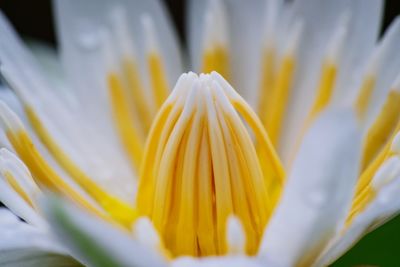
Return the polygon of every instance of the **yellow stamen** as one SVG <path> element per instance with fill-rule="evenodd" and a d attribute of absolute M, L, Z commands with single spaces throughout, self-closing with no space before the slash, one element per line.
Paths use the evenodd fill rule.
<path fill-rule="evenodd" d="M 229 79 L 230 79 L 229 57 L 227 49 L 219 45 L 214 46 L 216 47 L 206 49 L 203 56 L 202 68 L 202 72 L 207 73 L 211 73 L 209 72 L 215 71 L 221 74 L 224 78 Z"/>
<path fill-rule="evenodd" d="M 357 194 L 356 198 L 353 201 L 352 207 L 348 215 L 347 214 L 346 225 L 347 227 L 350 226 L 356 216 L 357 215 L 366 208 L 369 203 L 374 199 L 376 195 L 376 191 L 370 186 L 366 186 L 361 192 Z"/>
<path fill-rule="evenodd" d="M 265 51 L 262 63 L 262 77 L 260 89 L 258 108 L 258 113 L 262 122 L 266 126 L 268 115 L 268 110 L 271 105 L 272 98 L 274 86 L 275 66 L 275 52 L 270 48 Z"/>
<path fill-rule="evenodd" d="M 233 209 L 232 186 L 230 176 L 228 157 L 224 141 L 224 137 L 220 127 L 221 127 L 217 117 L 215 104 L 211 98 L 210 92 L 205 92 L 208 93 L 206 96 L 207 113 L 208 133 L 210 144 L 211 158 L 209 159 L 212 163 L 213 169 L 215 197 L 216 204 L 215 207 L 217 217 L 215 224 L 217 236 L 217 253 L 226 253 L 225 232 L 226 221 L 229 215 L 233 213 Z M 246 203 L 242 203 L 243 206 Z"/>
<path fill-rule="evenodd" d="M 252 143 L 239 121 L 229 121 L 230 116 L 226 122 L 221 117 L 220 122 L 222 127 L 225 144 L 225 152 L 227 156 L 227 161 L 230 162 L 229 168 L 231 179 L 232 194 L 233 198 L 232 202 L 234 210 L 238 217 L 242 219 L 247 235 L 248 242 L 247 251 L 251 254 L 255 253 L 258 247 L 259 239 L 262 233 L 259 231 L 267 220 L 269 214 L 271 211 L 269 206 L 265 208 L 264 203 L 271 203 L 270 197 L 266 191 L 255 189 L 255 186 L 265 183 L 262 173 L 260 165 L 255 164 L 258 160 L 255 151 L 251 149 Z M 242 204 L 247 202 L 246 197 L 252 193 L 255 198 L 246 205 Z M 243 149 L 246 145 L 250 145 L 249 149 Z M 247 219 L 252 217 L 252 221 Z M 218 114 L 222 117 L 221 112 Z M 261 210 L 258 214 L 254 214 Z M 265 190 L 267 189 L 265 184 Z"/>
<path fill-rule="evenodd" d="M 276 203 L 285 182 L 285 172 L 272 143 L 261 121 L 256 114 L 248 104 L 219 74 L 214 72 L 212 75 L 221 84 L 233 106 L 250 127 L 256 137 L 257 147 L 257 151 L 265 180 L 268 185 L 267 187 L 271 195 L 272 203 Z"/>
<path fill-rule="evenodd" d="M 32 141 L 24 131 L 15 132 L 8 131 L 7 136 L 19 156 L 27 166 L 37 181 L 48 188 L 64 195 L 75 201 L 90 211 L 100 216 L 104 216 L 102 212 L 91 204 L 76 191 L 65 182 L 46 161 L 33 145 Z"/>
<path fill-rule="evenodd" d="M 169 94 L 169 88 L 165 70 L 164 65 L 161 58 L 159 54 L 155 52 L 150 52 L 147 57 L 150 79 L 156 104 L 159 109 Z"/>
<path fill-rule="evenodd" d="M 162 107 L 152 127 L 146 147 L 145 158 L 142 166 L 137 201 L 139 213 L 149 217 L 161 235 L 167 248 L 173 256 L 187 255 L 196 256 L 221 255 L 228 252 L 228 245 L 226 240 L 227 218 L 234 213 L 242 222 L 247 237 L 246 252 L 250 254 L 256 253 L 262 232 L 276 203 L 276 196 L 270 196 L 270 193 L 282 188 L 275 185 L 283 183 L 284 176 L 282 167 L 261 123 L 254 113 L 242 99 L 237 99 L 224 89 L 225 84 L 221 84 L 214 74 L 197 77 L 192 73 L 182 77 L 176 87 L 177 93 L 173 94 Z M 252 139 L 244 122 L 254 129 L 254 133 L 258 138 L 268 164 L 270 173 L 265 177 Z M 273 178 L 275 188 L 270 188 L 269 178 Z M 235 109 L 236 104 L 241 110 Z"/>
<path fill-rule="evenodd" d="M 267 129 L 271 140 L 273 144 L 278 145 L 283 120 L 284 120 L 288 102 L 289 100 L 289 96 L 295 65 L 295 59 L 292 55 L 288 55 L 283 58 L 281 65 L 277 73 L 273 88 L 270 102 L 268 102 L 272 104 L 268 107 L 267 116 L 265 123 Z"/>
<path fill-rule="evenodd" d="M 209 138 L 207 134 L 208 130 L 204 125 L 203 129 L 198 161 L 201 168 L 198 168 L 198 199 L 196 208 L 198 212 L 197 238 L 199 246 L 199 255 L 212 255 L 217 253 L 216 230 L 213 223 L 216 221 L 214 199 L 215 192 L 213 187 L 212 164 L 209 159 L 211 158 L 210 143 Z"/>
<path fill-rule="evenodd" d="M 321 79 L 317 90 L 317 94 L 310 112 L 308 119 L 311 123 L 317 116 L 322 111 L 326 108 L 330 101 L 332 96 L 335 84 L 337 72 L 337 68 L 335 64 L 330 62 L 327 62 L 323 65 Z"/>
<path fill-rule="evenodd" d="M 112 104 L 114 119 L 124 148 L 129 156 L 135 169 L 139 168 L 141 162 L 143 151 L 143 139 L 139 133 L 138 129 L 134 124 L 134 118 L 133 118 L 127 102 L 127 98 L 120 80 L 115 73 L 111 73 L 108 78 L 108 82 L 110 98 Z"/>
<path fill-rule="evenodd" d="M 177 214 L 174 234 L 175 232 L 177 242 L 175 242 L 175 253 L 185 255 L 193 255 L 197 256 L 196 223 L 197 219 L 197 215 L 195 212 L 197 204 L 196 189 L 196 179 L 186 179 L 183 177 L 196 177 L 197 173 L 197 169 L 196 162 L 198 162 L 199 153 L 193 153 L 193 151 L 199 151 L 199 146 L 201 141 L 202 125 L 202 115 L 198 112 L 193 120 L 192 125 L 189 131 L 185 133 L 178 154 L 178 165 L 177 176 L 175 182 L 182 185 L 180 189 L 175 192 L 174 201 L 178 203 L 172 211 L 172 212 Z M 173 227 L 171 224 L 169 227 Z"/>
<path fill-rule="evenodd" d="M 400 132 L 400 122 L 398 122 L 396 128 L 393 132 L 388 140 L 380 152 L 375 158 L 362 173 L 357 183 L 351 210 L 348 216 L 346 221 L 346 225 L 350 225 L 356 215 L 360 213 L 374 198 L 376 194 L 375 189 L 370 185 L 373 179 L 378 170 L 387 159 L 394 154 L 391 148 L 392 142 L 396 134 Z"/>
<path fill-rule="evenodd" d="M 86 192 L 115 220 L 129 227 L 136 217 L 136 213 L 134 209 L 127 204 L 115 197 L 109 194 L 101 188 L 76 165 L 53 139 L 51 135 L 44 126 L 32 108 L 26 105 L 25 109 L 27 116 L 32 126 L 42 142 L 58 162 L 73 179 Z M 35 178 L 47 187 L 75 200 L 97 214 L 103 214 L 99 210 L 90 204 L 77 192 L 65 182 L 47 162 L 33 144 L 33 142 L 25 131 L 15 133 L 9 131 L 8 136 L 18 154 L 30 170 Z"/>
<path fill-rule="evenodd" d="M 305 135 L 311 126 L 314 121 L 322 111 L 326 109 L 330 102 L 334 91 L 336 81 L 337 71 L 337 67 L 335 63 L 330 60 L 326 60 L 322 68 L 321 77 L 317 89 L 317 94 L 315 98 L 309 113 L 305 121 L 298 138 L 296 141 L 295 149 L 296 153 L 293 153 L 293 156 L 296 155 L 302 141 Z"/>
<path fill-rule="evenodd" d="M 137 66 L 133 60 L 127 59 L 123 63 L 123 73 L 126 78 L 128 87 L 131 92 L 130 96 L 135 107 L 137 113 L 137 117 L 141 119 L 140 120 L 144 133 L 147 134 L 150 128 L 152 120 L 155 114 L 155 112 L 146 98 L 143 91 L 143 87 L 140 78 L 139 71 L 137 68 Z"/>
<path fill-rule="evenodd" d="M 221 1 L 216 1 L 210 1 L 206 7 L 204 14 L 203 21 L 202 52 L 202 56 L 200 59 L 200 70 L 204 73 L 209 73 L 213 71 L 216 71 L 222 75 L 225 79 L 231 79 L 229 56 L 228 25 L 227 21 L 228 17 L 225 4 Z"/>
<path fill-rule="evenodd" d="M 364 80 L 362 86 L 361 85 L 360 91 L 355 103 L 355 106 L 359 119 L 363 120 L 365 116 L 375 87 L 375 77 L 371 75 L 368 75 Z"/>
<path fill-rule="evenodd" d="M 268 194 L 273 208 L 278 201 L 285 182 L 285 171 L 273 146 L 260 120 L 245 101 L 237 99 L 231 99 L 233 105 L 248 124 L 252 130 L 256 138 L 257 144 L 257 151 L 265 182 L 267 185 Z"/>
<path fill-rule="evenodd" d="M 387 142 L 393 133 L 396 126 L 400 119 L 400 92 L 398 91 L 392 90 L 388 95 L 386 102 L 382 108 L 381 112 L 379 114 L 369 130 L 366 138 L 364 142 L 364 145 L 362 161 L 361 170 L 364 170 L 375 157 Z"/>
<path fill-rule="evenodd" d="M 22 197 L 25 201 L 29 205 L 33 208 L 35 208 L 35 206 L 33 202 L 26 192 L 25 191 L 16 180 L 12 173 L 8 171 L 6 171 L 2 173 L 2 174 L 11 187 L 15 190 L 16 193 Z"/>
<path fill-rule="evenodd" d="M 155 175 L 153 166 L 158 163 L 147 159 L 154 159 L 156 154 L 159 148 L 157 140 L 160 140 L 162 134 L 169 127 L 165 126 L 166 124 L 166 119 L 170 120 L 171 116 L 170 116 L 172 105 L 164 105 L 159 112 L 151 129 L 148 139 L 146 147 L 143 161 L 140 172 L 140 177 L 146 176 L 146 179 L 140 179 L 140 186 L 142 194 L 138 194 L 138 198 L 137 202 L 143 203 L 139 207 L 142 213 L 148 216 L 152 213 L 153 201 L 147 201 L 141 197 L 154 196 L 155 180 Z"/>

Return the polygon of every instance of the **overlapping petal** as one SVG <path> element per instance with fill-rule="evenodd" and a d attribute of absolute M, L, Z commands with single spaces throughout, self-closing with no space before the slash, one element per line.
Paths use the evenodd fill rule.
<path fill-rule="evenodd" d="M 0 265 L 8 267 L 51 267 L 55 266 L 70 267 L 78 267 L 82 266 L 81 264 L 68 255 L 68 251 L 62 247 L 46 232 L 33 226 L 27 224 L 21 221 L 9 211 L 4 208 L 0 208 Z"/>

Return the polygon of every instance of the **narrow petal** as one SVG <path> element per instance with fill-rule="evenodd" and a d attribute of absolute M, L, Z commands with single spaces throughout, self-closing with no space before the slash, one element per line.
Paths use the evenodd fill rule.
<path fill-rule="evenodd" d="M 89 266 L 166 266 L 165 259 L 159 254 L 141 245 L 131 237 L 129 232 L 125 232 L 115 226 L 106 223 L 90 215 L 77 207 L 54 197 L 50 197 L 45 200 L 45 211 L 50 222 L 52 228 L 58 238 L 70 249 L 72 254 Z"/>
<path fill-rule="evenodd" d="M 347 99 L 343 97 L 343 93 L 355 92 L 347 88 L 354 88 L 356 81 L 351 80 L 361 75 L 360 65 L 365 63 L 365 58 L 371 51 L 376 40 L 381 18 L 382 2 L 373 0 L 366 3 L 362 1 L 350 1 L 346 0 L 333 2 L 325 1 L 306 0 L 302 1 L 294 1 L 293 12 L 289 25 L 301 20 L 304 25 L 304 30 L 296 63 L 296 70 L 292 87 L 282 134 L 279 151 L 284 163 L 289 166 L 292 162 L 307 128 L 307 117 L 315 102 L 326 75 L 324 69 L 334 69 L 328 98 L 326 104 L 334 104 L 341 103 Z M 341 27 L 344 31 L 342 37 L 336 36 Z M 370 29 L 366 35 L 365 23 L 368 23 Z M 327 65 L 333 65 L 332 68 L 323 68 Z M 314 23 L 318 20 L 322 23 Z"/>
<path fill-rule="evenodd" d="M 141 1 L 137 0 L 133 1 L 121 0 L 119 1 L 87 1 L 83 2 L 67 1 L 55 1 L 56 18 L 60 36 L 61 51 L 62 59 L 80 105 L 85 107 L 84 113 L 96 126 L 96 131 L 108 137 L 103 144 L 111 150 L 120 149 L 127 154 L 133 164 L 132 168 L 137 174 L 140 164 L 143 144 L 156 110 L 168 95 L 176 79 L 182 71 L 182 67 L 179 46 L 168 16 L 160 0 Z"/>
<path fill-rule="evenodd" d="M 77 267 L 82 265 L 68 255 L 67 251 L 63 248 L 51 237 L 49 233 L 40 230 L 21 221 L 9 211 L 1 207 L 0 212 L 0 265 L 7 267 L 55 267 L 53 266 Z"/>
<path fill-rule="evenodd" d="M 54 47 L 39 41 L 31 40 L 27 40 L 27 44 L 33 53 L 35 58 L 37 58 L 40 65 L 48 78 L 50 84 L 54 85 L 55 88 L 61 88 L 57 93 L 59 93 L 70 101 L 72 101 L 71 91 L 66 89 L 66 82 L 60 59 L 55 48 Z"/>
<path fill-rule="evenodd" d="M 190 63 L 194 71 L 200 70 L 201 64 L 202 46 L 201 48 L 202 40 L 202 27 L 198 26 L 204 24 L 204 20 L 207 4 L 210 1 L 204 0 L 198 1 L 194 0 L 190 0 L 187 4 L 187 12 L 186 21 L 188 26 L 186 29 L 188 39 L 188 43 L 189 55 Z"/>
<path fill-rule="evenodd" d="M 400 15 L 391 24 L 378 44 L 375 48 L 364 68 L 362 79 L 358 85 L 355 103 L 359 116 L 369 124 L 375 118 L 381 106 L 385 101 L 386 97 L 399 73 L 400 65 L 400 56 L 397 52 L 397 45 L 400 41 Z"/>
<path fill-rule="evenodd" d="M 351 226 L 344 232 L 340 233 L 333 239 L 315 264 L 315 266 L 327 266 L 333 262 L 348 250 L 367 233 L 373 230 L 398 214 L 400 210 L 400 202 L 399 198 L 400 190 L 400 175 L 391 182 L 385 185 L 380 191 L 372 203 L 361 213 L 354 220 Z M 398 165 L 398 169 L 400 170 L 400 165 Z"/>
<path fill-rule="evenodd" d="M 12 110 L 17 113 L 20 118 L 24 117 L 23 116 L 23 111 L 21 107 L 20 103 L 17 97 L 13 91 L 6 87 L 2 85 L 0 85 L 0 101 L 2 101 L 8 104 Z M 12 146 L 8 139 L 6 135 L 2 130 L 0 133 L 0 145 L 2 148 L 6 148 L 11 151 L 13 151 Z"/>
<path fill-rule="evenodd" d="M 380 0 L 358 0 L 350 2 L 349 15 L 351 17 L 348 31 L 339 64 L 339 69 L 335 91 L 332 101 L 339 104 L 344 101 L 346 101 L 346 97 L 352 94 L 358 88 L 354 88 L 354 84 L 358 76 L 361 74 L 362 70 L 360 66 L 364 65 L 376 45 L 381 27 L 382 13 L 384 1 Z M 349 73 L 354 73 L 353 75 L 349 75 Z"/>
<path fill-rule="evenodd" d="M 225 1 L 228 15 L 226 20 L 229 24 L 229 33 L 230 51 L 231 77 L 230 81 L 246 101 L 254 108 L 258 97 L 257 92 L 260 72 L 261 42 L 263 33 L 259 25 L 262 25 L 264 6 L 267 1 L 259 0 L 253 0 L 249 2 L 243 1 Z"/>
<path fill-rule="evenodd" d="M 220 28 L 218 34 L 226 38 L 227 46 L 223 48 L 228 51 L 228 63 L 230 75 L 224 78 L 229 80 L 245 99 L 254 107 L 256 102 L 257 94 L 256 90 L 258 85 L 260 49 L 262 35 L 259 26 L 262 22 L 265 1 L 259 0 L 253 0 L 249 3 L 241 1 L 192 0 L 188 1 L 187 32 L 189 47 L 189 53 L 192 70 L 200 71 L 204 54 L 205 36 L 205 31 L 207 16 L 215 10 L 211 10 L 213 6 L 222 5 L 225 11 L 224 23 L 228 26 L 224 30 Z"/>
<path fill-rule="evenodd" d="M 30 224 L 42 229 L 47 229 L 47 224 L 43 219 L 36 208 L 37 208 L 36 202 L 37 198 L 41 193 L 37 185 L 33 180 L 29 171 L 23 163 L 13 154 L 2 147 L 0 150 L 0 201 L 20 217 Z"/>
<path fill-rule="evenodd" d="M 14 90 L 21 104 L 15 105 L 18 109 L 13 109 L 30 124 L 44 145 L 48 146 L 49 142 L 58 146 L 75 164 L 109 190 L 121 195 L 132 202 L 134 187 L 134 175 L 128 164 L 117 139 L 113 139 L 103 131 L 94 132 L 94 122 L 88 120 L 85 111 L 85 105 L 77 106 L 70 106 L 71 102 L 67 101 L 60 89 L 50 85 L 39 63 L 29 50 L 18 37 L 4 15 L 0 11 L 0 56 L 1 64 L 0 69 L 2 77 L 7 82 L 7 86 Z M 113 161 L 113 169 L 107 163 Z M 13 108 L 16 101 L 11 98 Z M 10 99 L 6 97 L 7 103 Z M 51 151 L 50 147 L 45 147 Z"/>
<path fill-rule="evenodd" d="M 168 81 L 171 88 L 182 71 L 182 63 L 179 44 L 172 23 L 162 2 L 158 0 L 142 1 L 136 0 L 132 1 L 122 0 L 113 2 L 107 1 L 89 1 L 81 2 L 56 0 L 55 3 L 56 19 L 63 58 L 63 62 L 73 79 L 78 81 L 83 79 L 81 70 L 87 71 L 82 64 L 87 58 L 87 52 L 96 47 L 97 43 L 99 29 L 106 27 L 109 22 L 110 13 L 117 5 L 125 10 L 129 16 L 127 17 L 128 21 L 129 32 L 137 42 L 137 48 L 139 52 L 139 56 L 144 54 L 146 47 L 144 35 L 140 20 L 142 15 L 147 14 L 155 20 L 156 30 L 162 55 L 165 60 L 166 68 L 168 75 Z M 141 67 L 144 68 L 144 59 L 142 58 Z"/>
<path fill-rule="evenodd" d="M 339 226 L 343 223 L 346 213 L 349 208 L 358 172 L 358 164 L 360 153 L 360 135 L 353 112 L 349 110 L 327 112 L 319 118 L 306 137 L 287 182 L 281 201 L 266 230 L 259 254 L 269 262 L 284 266 L 308 266 L 315 259 Z"/>

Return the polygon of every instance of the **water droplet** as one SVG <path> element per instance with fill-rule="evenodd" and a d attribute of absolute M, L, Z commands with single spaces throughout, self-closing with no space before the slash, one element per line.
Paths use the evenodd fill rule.
<path fill-rule="evenodd" d="M 77 45 L 81 48 L 85 50 L 93 50 L 99 48 L 100 42 L 100 28 L 92 23 L 85 20 L 82 20 L 77 23 L 76 32 L 75 30 L 76 37 L 75 35 Z"/>
<path fill-rule="evenodd" d="M 327 199 L 326 194 L 325 194 L 321 192 L 313 192 L 309 193 L 306 199 L 309 204 L 316 207 L 321 206 L 325 203 L 326 203 Z"/>

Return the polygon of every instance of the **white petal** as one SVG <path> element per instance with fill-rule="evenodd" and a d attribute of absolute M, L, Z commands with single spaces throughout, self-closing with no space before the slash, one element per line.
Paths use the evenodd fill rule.
<path fill-rule="evenodd" d="M 294 1 L 293 14 L 289 25 L 301 21 L 304 25 L 304 29 L 296 62 L 296 69 L 292 88 L 288 105 L 287 116 L 284 123 L 279 151 L 285 165 L 289 164 L 298 147 L 299 137 L 303 129 L 305 120 L 314 101 L 320 78 L 323 60 L 329 47 L 329 42 L 336 29 L 339 22 L 344 13 L 348 13 L 350 17 L 350 24 L 348 30 L 348 35 L 353 37 L 347 38 L 344 44 L 342 56 L 346 62 L 350 59 L 349 54 L 356 56 L 365 56 L 370 50 L 377 33 L 377 29 L 379 25 L 380 5 L 378 4 L 360 9 L 359 5 L 370 4 L 363 1 L 351 1 L 347 0 L 331 1 L 305 0 L 298 1 Z M 371 31 L 364 36 L 365 28 L 366 15 L 371 16 Z M 361 45 L 361 50 L 354 54 L 354 46 L 358 47 L 360 42 L 366 42 Z M 353 77 L 353 73 L 343 72 L 344 77 Z M 351 40 L 361 35 L 366 40 Z M 370 10 L 375 7 L 373 11 Z"/>
<path fill-rule="evenodd" d="M 243 227 L 239 218 L 235 216 L 229 216 L 227 222 L 227 238 L 228 250 L 228 254 L 233 255 L 245 255 L 246 237 Z"/>
<path fill-rule="evenodd" d="M 391 146 L 391 150 L 395 153 L 399 154 L 400 156 L 400 132 L 396 134 L 395 138 L 394 138 Z"/>
<path fill-rule="evenodd" d="M 254 258 L 243 256 L 235 256 L 237 257 L 229 256 L 222 256 L 220 257 L 193 258 L 187 257 L 178 258 L 172 262 L 171 267 L 218 267 L 222 266 L 237 267 L 258 267 L 265 266 Z"/>
<path fill-rule="evenodd" d="M 105 260 L 118 266 L 166 266 L 166 262 L 160 254 L 158 254 L 146 247 L 142 246 L 136 241 L 132 237 L 128 231 L 124 231 L 117 226 L 105 222 L 100 219 L 89 214 L 75 206 L 54 197 L 45 199 L 44 207 L 52 228 L 59 239 L 70 249 L 72 254 L 89 266 L 95 266 L 100 261 Z"/>
<path fill-rule="evenodd" d="M 47 224 L 38 212 L 23 199 L 3 177 L 3 172 L 9 172 L 19 185 L 33 204 L 35 204 L 36 196 L 40 193 L 38 187 L 37 187 L 25 166 L 10 152 L 5 152 L 4 147 L 0 151 L 0 201 L 20 217 L 32 225 L 42 229 L 47 229 Z"/>
<path fill-rule="evenodd" d="M 8 83 L 9 82 L 7 74 L 12 75 L 11 83 L 22 84 L 21 88 L 17 88 L 24 94 L 20 96 L 30 103 L 34 102 L 39 96 L 44 97 L 43 95 L 48 94 L 51 96 L 55 95 L 57 90 L 50 90 L 45 77 L 41 71 L 42 70 L 37 60 L 22 42 L 4 15 L 0 11 L 0 56 L 2 63 L 1 68 L 2 74 Z M 30 91 L 30 98 L 25 94 Z"/>
<path fill-rule="evenodd" d="M 0 266 L 13 267 L 42 267 L 65 266 L 81 266 L 80 264 L 70 257 L 65 249 L 60 246 L 57 242 L 53 240 L 49 233 L 43 231 L 35 228 L 21 221 L 9 211 L 3 208 L 0 208 Z"/>
<path fill-rule="evenodd" d="M 132 178 L 134 175 L 118 139 L 106 133 L 114 130 L 109 126 L 105 132 L 93 127 L 95 123 L 86 119 L 85 105 L 73 106 L 66 102 L 61 90 L 55 90 L 48 82 L 45 75 L 37 61 L 17 36 L 4 16 L 0 13 L 0 59 L 2 63 L 0 70 L 11 88 L 15 90 L 18 96 L 25 106 L 27 105 L 34 109 L 36 114 L 55 141 L 63 150 L 81 169 L 111 192 L 128 201 L 133 202 L 132 197 L 135 190 L 135 183 Z M 20 105 L 17 110 L 21 110 Z"/>
<path fill-rule="evenodd" d="M 265 0 L 252 0 L 249 2 L 238 0 L 232 1 L 220 1 L 226 9 L 227 26 L 227 32 L 229 44 L 229 54 L 230 66 L 232 69 L 231 82 L 238 91 L 252 106 L 256 102 L 261 53 L 260 47 L 262 34 L 259 27 L 262 23 Z M 187 32 L 189 47 L 189 52 L 193 71 L 200 71 L 203 50 L 203 31 L 206 12 L 209 5 L 212 0 L 192 0 L 188 2 L 188 14 L 187 18 L 189 27 Z"/>
<path fill-rule="evenodd" d="M 114 65 L 110 66 L 108 43 L 111 38 L 111 33 L 107 26 L 111 26 L 112 22 L 110 17 L 110 25 L 107 24 L 107 18 L 112 16 L 107 16 L 107 10 L 112 11 L 111 6 L 107 6 L 107 1 L 55 1 L 55 18 L 57 23 L 58 37 L 60 45 L 61 58 L 63 66 L 66 72 L 67 78 L 78 102 L 77 107 L 81 112 L 83 117 L 92 122 L 92 126 L 94 126 L 94 137 L 96 132 L 101 132 L 103 136 L 107 136 L 107 142 L 104 143 L 107 147 L 107 154 L 120 147 L 117 134 L 115 130 L 112 115 L 109 98 L 107 80 L 107 74 Z M 104 138 L 97 137 L 100 144 Z M 112 2 L 113 6 L 117 3 Z"/>
<path fill-rule="evenodd" d="M 137 42 L 137 47 L 141 56 L 145 50 L 145 46 L 143 38 L 143 33 L 141 28 L 140 17 L 145 14 L 150 15 L 155 22 L 160 48 L 165 61 L 168 78 L 171 88 L 182 71 L 181 53 L 176 34 L 171 21 L 162 2 L 158 0 L 140 1 L 141 0 L 97 1 L 92 0 L 83 2 L 58 0 L 55 2 L 56 12 L 56 17 L 59 35 L 59 39 L 63 55 L 63 60 L 69 72 L 78 79 L 82 79 L 81 75 L 82 65 L 87 53 L 96 46 L 96 32 L 99 28 L 106 27 L 109 22 L 108 20 L 111 10 L 117 6 L 121 7 L 126 11 L 130 33 Z"/>
<path fill-rule="evenodd" d="M 133 231 L 132 231 L 135 238 L 138 242 L 147 247 L 156 251 L 162 251 L 163 247 L 160 237 L 154 226 L 148 217 L 141 217 L 136 220 L 132 228 Z"/>
<path fill-rule="evenodd" d="M 201 65 L 202 47 L 202 28 L 203 27 L 199 26 L 204 24 L 204 18 L 208 0 L 190 0 L 187 4 L 187 12 L 186 21 L 188 26 L 186 29 L 186 34 L 188 41 L 189 56 L 192 70 L 196 71 L 200 70 Z"/>
<path fill-rule="evenodd" d="M 310 264 L 326 244 L 329 239 L 343 222 L 350 205 L 358 171 L 358 166 L 360 154 L 361 138 L 353 112 L 349 110 L 329 111 L 320 117 L 305 138 L 291 173 L 288 178 L 287 183 L 280 202 L 266 230 L 259 253 L 264 258 L 271 262 L 284 266 L 293 266 L 301 263 L 306 265 Z"/>
<path fill-rule="evenodd" d="M 45 227 L 45 222 L 38 216 L 37 212 L 30 207 L 11 187 L 10 185 L 3 180 L 3 178 L 0 178 L 0 201 L 19 216 L 28 222 L 39 227 Z"/>
<path fill-rule="evenodd" d="M 9 104 L 8 105 L 18 114 L 18 116 L 22 117 L 23 111 L 21 107 L 20 103 L 15 94 L 15 93 L 8 88 L 0 85 L 0 101 L 2 101 Z M 8 149 L 11 151 L 13 151 L 12 145 L 10 143 L 4 131 L 0 131 L 0 146 Z"/>
<path fill-rule="evenodd" d="M 27 44 L 30 49 L 45 73 L 48 80 L 54 89 L 55 88 L 61 97 L 66 98 L 68 103 L 75 101 L 71 95 L 71 91 L 67 89 L 67 86 L 63 69 L 62 68 L 60 59 L 55 48 L 54 47 L 39 41 L 28 39 Z"/>
<path fill-rule="evenodd" d="M 375 79 L 375 87 L 371 97 L 371 102 L 368 107 L 366 121 L 372 123 L 386 99 L 387 95 L 396 79 L 399 74 L 400 66 L 400 56 L 398 52 L 398 45 L 400 42 L 400 15 L 392 23 L 386 31 L 382 39 L 373 52 L 366 66 L 365 73 L 374 75 Z"/>
<path fill-rule="evenodd" d="M 35 201 L 39 193 L 40 195 L 40 190 L 38 186 L 33 179 L 30 172 L 23 162 L 14 154 L 5 148 L 0 148 L 0 172 L 4 174 L 4 173 L 8 173 L 12 174 L 15 180 L 19 186 L 25 193 L 30 200 Z"/>
<path fill-rule="evenodd" d="M 342 255 L 366 234 L 398 214 L 400 210 L 400 201 L 399 197 L 400 191 L 400 175 L 391 182 L 383 187 L 378 193 L 378 194 L 372 203 L 360 214 L 355 218 L 351 226 L 343 233 L 339 235 L 332 241 L 316 263 L 315 266 L 325 266 L 330 264 Z"/>
<path fill-rule="evenodd" d="M 74 180 L 74 179 L 65 172 L 55 161 L 49 153 L 38 140 L 34 136 L 30 136 L 32 143 L 43 158 L 54 170 L 64 181 L 64 182 L 74 190 L 78 192 L 83 198 L 94 206 L 98 208 L 98 204 L 90 197 L 88 193 L 81 188 Z M 22 132 L 30 134 L 25 128 L 20 118 L 4 103 L 0 101 L 0 124 L 4 131 L 11 131 L 15 133 Z"/>
<path fill-rule="evenodd" d="M 333 99 L 334 104 L 339 104 L 346 100 L 347 97 L 352 94 L 351 90 L 358 89 L 353 87 L 362 70 L 361 66 L 365 64 L 374 47 L 376 44 L 381 26 L 383 4 L 382 0 L 356 0 L 350 2 L 351 7 L 349 8 L 350 16 L 350 24 L 349 24 L 347 37 L 344 44 L 342 55 L 340 59 L 338 76 Z"/>
<path fill-rule="evenodd" d="M 232 83 L 238 91 L 249 103 L 252 107 L 256 107 L 259 77 L 261 68 L 261 64 L 260 59 L 262 58 L 261 43 L 263 32 L 260 27 L 263 23 L 263 11 L 265 11 L 265 1 L 259 0 L 254 0 L 250 2 L 244 1 L 236 0 L 234 1 L 226 1 L 226 5 L 228 13 L 230 50 L 231 56 L 230 61 L 232 72 Z"/>

